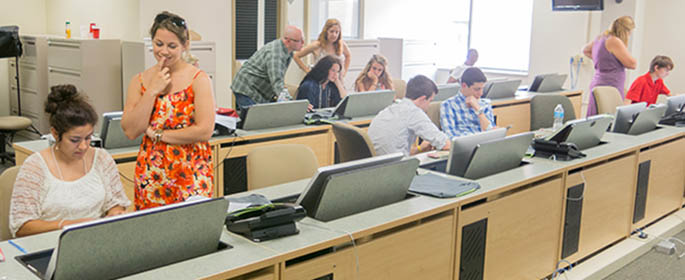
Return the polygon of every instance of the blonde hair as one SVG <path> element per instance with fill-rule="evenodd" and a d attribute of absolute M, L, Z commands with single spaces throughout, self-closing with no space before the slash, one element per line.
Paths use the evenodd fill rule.
<path fill-rule="evenodd" d="M 333 44 L 336 55 L 340 56 L 342 54 L 342 50 L 343 46 L 341 42 L 342 34 L 342 28 L 339 20 L 333 18 L 327 20 L 322 30 L 317 39 L 320 43 L 322 47 L 328 44 Z M 340 28 L 340 32 L 338 38 L 333 42 L 328 42 L 327 33 L 329 29 L 336 25 Z"/>
<path fill-rule="evenodd" d="M 378 81 L 388 89 L 393 89 L 392 80 L 390 75 L 387 70 L 387 59 L 383 56 L 379 54 L 374 54 L 358 77 L 355 82 L 355 90 L 359 92 L 363 90 L 359 86 L 360 82 L 365 88 L 370 88 L 372 81 L 367 75 L 371 68 L 373 63 L 377 63 L 383 65 L 383 73 L 378 77 Z"/>
<path fill-rule="evenodd" d="M 624 43 L 627 48 L 628 44 L 629 34 L 635 27 L 635 24 L 631 16 L 623 16 L 616 19 L 610 26 L 609 30 L 605 31 L 604 35 L 611 35 L 616 37 L 620 39 Z"/>

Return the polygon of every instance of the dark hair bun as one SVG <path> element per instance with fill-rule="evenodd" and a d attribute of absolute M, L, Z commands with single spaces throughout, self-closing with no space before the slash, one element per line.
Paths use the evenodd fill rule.
<path fill-rule="evenodd" d="M 65 105 L 65 104 L 80 100 L 81 98 L 75 86 L 70 84 L 63 85 L 52 86 L 45 105 L 45 112 L 51 114 L 55 114 L 60 107 Z"/>

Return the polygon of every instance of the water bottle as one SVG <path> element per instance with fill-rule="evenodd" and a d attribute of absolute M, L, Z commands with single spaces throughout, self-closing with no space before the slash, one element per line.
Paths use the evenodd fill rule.
<path fill-rule="evenodd" d="M 291 100 L 291 97 L 287 89 L 287 88 L 284 87 L 282 91 L 280 93 L 277 99 L 277 103 L 278 102 L 288 101 Z"/>
<path fill-rule="evenodd" d="M 553 129 L 556 130 L 561 128 L 563 124 L 564 116 L 564 110 L 562 105 L 558 103 L 554 110 L 554 114 Z"/>

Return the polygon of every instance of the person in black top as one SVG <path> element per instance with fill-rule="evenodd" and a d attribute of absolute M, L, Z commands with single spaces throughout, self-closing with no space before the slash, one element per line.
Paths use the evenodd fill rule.
<path fill-rule="evenodd" d="M 339 73 L 342 67 L 340 61 L 334 57 L 329 55 L 321 59 L 304 78 L 300 84 L 297 91 L 297 99 L 307 99 L 314 108 L 324 108 L 336 106 L 339 101 L 346 96 L 346 91 L 339 77 Z"/>

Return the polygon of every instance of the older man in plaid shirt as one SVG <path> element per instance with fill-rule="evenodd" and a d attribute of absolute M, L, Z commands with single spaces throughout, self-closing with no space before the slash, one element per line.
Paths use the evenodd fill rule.
<path fill-rule="evenodd" d="M 494 127 L 494 118 L 492 106 L 490 100 L 486 99 L 481 99 L 484 85 L 487 80 L 480 68 L 473 67 L 465 70 L 461 78 L 461 89 L 456 95 L 446 100 L 441 104 L 440 115 L 442 129 L 448 136 L 453 137 L 469 135 L 485 131 Z"/>
<path fill-rule="evenodd" d="M 301 49 L 303 45 L 303 35 L 301 30 L 294 26 L 287 26 L 283 37 L 268 43 L 252 55 L 239 70 L 234 79 L 231 88 L 236 98 L 236 103 L 240 109 L 258 103 L 264 103 L 276 101 L 278 95 L 285 87 L 283 78 L 292 58 L 293 52 Z"/>

